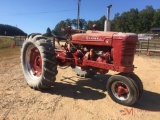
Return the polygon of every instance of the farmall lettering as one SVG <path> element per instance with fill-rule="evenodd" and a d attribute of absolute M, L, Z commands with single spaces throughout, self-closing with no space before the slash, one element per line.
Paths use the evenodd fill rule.
<path fill-rule="evenodd" d="M 101 40 L 101 37 L 95 36 L 86 36 L 86 40 Z"/>

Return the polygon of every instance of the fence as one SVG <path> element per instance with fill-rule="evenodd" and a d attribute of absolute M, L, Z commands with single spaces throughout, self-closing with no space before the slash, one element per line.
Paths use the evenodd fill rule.
<path fill-rule="evenodd" d="M 146 51 L 149 55 L 151 51 L 152 52 L 160 52 L 160 40 L 140 40 L 139 42 L 138 40 L 136 51 L 142 52 L 140 51 Z"/>
<path fill-rule="evenodd" d="M 22 46 L 23 43 L 25 38 L 27 37 L 25 36 L 14 36 L 15 47 L 16 46 Z"/>
<path fill-rule="evenodd" d="M 136 51 L 141 52 L 142 51 L 146 51 L 147 53 L 150 52 L 160 52 L 160 40 L 152 40 L 154 39 L 150 40 L 149 39 L 147 40 L 140 40 L 137 42 Z M 27 36 L 14 36 L 15 46 L 21 46 L 23 44 L 24 40 L 26 37 Z"/>

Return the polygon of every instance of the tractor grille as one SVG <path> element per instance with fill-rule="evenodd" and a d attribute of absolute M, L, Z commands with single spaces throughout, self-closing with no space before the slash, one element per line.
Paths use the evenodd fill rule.
<path fill-rule="evenodd" d="M 129 41 L 123 41 L 122 44 L 122 54 L 121 52 L 122 59 L 121 64 L 125 66 L 129 66 L 133 64 L 134 56 L 135 51 L 136 43 L 135 41 L 131 41 L 127 40 Z"/>

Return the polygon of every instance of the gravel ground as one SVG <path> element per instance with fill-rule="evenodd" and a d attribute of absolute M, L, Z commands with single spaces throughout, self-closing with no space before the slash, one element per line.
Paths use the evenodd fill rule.
<path fill-rule="evenodd" d="M 107 81 L 110 76 L 117 73 L 111 71 L 105 75 L 97 75 L 92 78 L 94 79 L 89 79 L 77 77 L 70 67 L 62 71 L 59 67 L 58 72 L 57 79 L 54 86 L 50 89 L 45 91 L 37 91 L 30 88 L 26 83 L 24 77 L 22 73 L 20 62 L 20 53 L 18 49 L 16 52 L 10 52 L 10 55 L 6 56 L 1 55 L 0 62 L 0 120 L 38 120 L 102 120 L 135 120 L 133 119 L 139 120 L 143 119 L 148 120 L 154 119 L 155 120 L 160 120 L 160 76 L 159 78 L 160 70 L 160 57 L 147 56 L 141 55 L 135 55 L 135 59 L 134 63 L 136 67 L 135 72 L 142 80 L 144 87 L 144 93 L 141 99 L 132 107 L 127 107 L 116 103 L 112 101 L 107 92 L 105 87 Z"/>

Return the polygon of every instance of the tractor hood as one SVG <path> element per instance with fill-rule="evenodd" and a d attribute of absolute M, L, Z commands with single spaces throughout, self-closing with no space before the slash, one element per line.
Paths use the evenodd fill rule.
<path fill-rule="evenodd" d="M 74 43 L 81 44 L 85 44 L 100 45 L 104 45 L 104 43 L 107 39 L 107 43 L 111 43 L 113 36 L 113 35 L 117 33 L 118 32 L 111 32 L 97 31 L 93 31 L 89 30 L 85 33 L 80 33 L 72 35 L 72 39 L 71 42 Z"/>
<path fill-rule="evenodd" d="M 138 36 L 135 34 L 131 33 L 127 33 L 111 32 L 97 31 L 93 31 L 89 30 L 85 33 L 80 33 L 72 35 L 71 43 L 81 44 L 92 45 L 100 45 L 104 46 L 108 45 L 111 46 L 113 38 L 114 39 L 120 39 L 118 40 L 122 39 L 120 40 L 124 39 L 129 36 Z"/>

